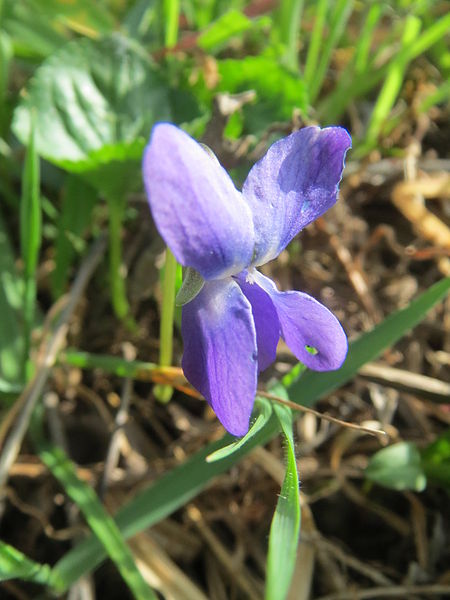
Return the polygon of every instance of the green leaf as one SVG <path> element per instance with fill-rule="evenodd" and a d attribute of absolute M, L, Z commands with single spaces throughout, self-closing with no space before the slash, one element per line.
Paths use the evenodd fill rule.
<path fill-rule="evenodd" d="M 19 579 L 32 582 L 37 584 L 46 585 L 48 584 L 51 571 L 51 567 L 47 564 L 41 564 L 32 560 L 15 548 L 0 540 L 0 581 L 6 581 L 12 579 Z"/>
<path fill-rule="evenodd" d="M 275 404 L 274 410 L 282 429 L 286 443 L 286 471 L 285 476 L 270 529 L 265 596 L 266 600 L 283 600 L 287 595 L 295 566 L 300 528 L 300 508 L 299 485 L 293 435 L 293 420 L 291 410 L 287 407 Z M 273 391 L 279 395 L 286 395 L 281 385 Z"/>
<path fill-rule="evenodd" d="M 27 143 L 30 129 L 30 117 L 33 110 L 36 114 L 36 146 L 40 155 L 70 171 L 88 173 L 91 180 L 101 191 L 119 193 L 136 187 L 140 180 L 138 173 L 142 152 L 154 121 L 170 119 L 168 92 L 165 81 L 142 47 L 117 34 L 97 41 L 83 39 L 72 41 L 50 56 L 37 70 L 22 101 L 15 111 L 12 129 L 23 143 Z"/>
<path fill-rule="evenodd" d="M 140 186 L 142 153 L 154 121 L 170 119 L 168 90 L 165 81 L 142 47 L 120 35 L 114 35 L 98 41 L 83 39 L 71 42 L 48 58 L 37 70 L 24 99 L 15 111 L 13 122 L 14 133 L 26 144 L 28 138 L 32 113 L 36 115 L 36 146 L 40 155 L 69 171 L 80 173 L 108 199 L 110 211 L 110 264 L 113 307 L 117 316 L 124 319 L 129 311 L 124 282 L 121 272 L 121 228 L 126 193 Z"/>
<path fill-rule="evenodd" d="M 252 23 L 241 11 L 235 10 L 231 10 L 221 16 L 204 31 L 200 35 L 197 40 L 198 46 L 204 50 L 211 52 L 219 48 L 232 37 L 242 33 L 252 27 Z"/>
<path fill-rule="evenodd" d="M 251 440 L 255 437 L 258 432 L 267 424 L 272 414 L 272 405 L 270 401 L 263 397 L 257 396 L 255 400 L 255 407 L 258 412 L 257 416 L 246 435 L 237 441 L 227 445 L 215 451 L 206 457 L 206 461 L 210 463 L 215 461 L 222 460 L 239 450 Z"/>
<path fill-rule="evenodd" d="M 60 483 L 69 497 L 76 503 L 94 533 L 102 545 L 104 550 L 115 564 L 134 596 L 138 600 L 157 600 L 156 596 L 147 585 L 135 563 L 131 552 L 120 532 L 113 518 L 106 512 L 94 490 L 86 483 L 78 478 L 75 465 L 67 456 L 63 450 L 46 439 L 43 433 L 43 406 L 39 405 L 35 411 L 30 428 L 31 433 L 41 459 L 54 476 Z M 61 584 L 56 573 L 52 571 L 50 583 L 55 589 Z"/>
<path fill-rule="evenodd" d="M 202 449 L 186 461 L 143 490 L 122 508 L 117 515 L 116 521 L 124 537 L 128 538 L 162 520 L 188 502 L 204 489 L 212 479 L 225 471 L 249 453 L 254 447 L 266 443 L 278 433 L 279 427 L 276 417 L 272 416 L 264 427 L 237 451 L 223 459 L 212 462 L 206 462 L 206 457 L 230 442 L 232 438 L 228 435 Z M 372 330 L 350 344 L 349 353 L 345 364 L 339 371 L 328 373 L 306 372 L 297 383 L 292 383 L 289 389 L 289 397 L 300 404 L 311 405 L 320 398 L 348 382 L 365 362 L 373 359 L 398 340 L 424 317 L 427 311 L 444 298 L 450 289 L 450 278 L 445 278 L 431 287 L 407 307 L 396 312 Z M 66 554 L 54 567 L 54 575 L 64 581 L 64 590 L 84 574 L 90 571 L 105 558 L 105 553 L 94 537 L 80 543 Z"/>
<path fill-rule="evenodd" d="M 305 87 L 303 81 L 280 63 L 279 58 L 275 55 L 266 54 L 258 56 L 248 56 L 242 60 L 232 59 L 226 59 L 218 62 L 220 78 L 219 90 L 234 93 L 252 89 L 256 91 L 257 99 L 254 104 L 243 108 L 247 128 L 254 133 L 264 129 L 275 120 L 290 120 L 294 109 L 307 110 Z"/>
<path fill-rule="evenodd" d="M 433 482 L 440 485 L 450 493 L 450 429 L 448 429 L 432 443 L 423 450 L 422 455 L 422 462 L 425 473 L 428 479 Z"/>
<path fill-rule="evenodd" d="M 422 466 L 421 457 L 420 452 L 414 444 L 409 442 L 401 442 L 382 449 L 375 454 L 370 460 L 365 472 L 365 476 L 372 481 L 378 484 L 388 488 L 400 491 L 405 490 L 423 491 L 426 486 L 426 476 Z"/>

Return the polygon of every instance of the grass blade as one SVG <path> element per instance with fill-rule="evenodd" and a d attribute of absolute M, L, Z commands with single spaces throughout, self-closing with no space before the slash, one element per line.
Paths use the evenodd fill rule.
<path fill-rule="evenodd" d="M 166 47 L 170 48 L 176 45 L 178 36 L 180 5 L 180 0 L 163 0 L 163 7 L 165 27 L 164 36 L 164 43 Z"/>
<path fill-rule="evenodd" d="M 287 464 L 285 476 L 270 529 L 265 596 L 266 600 L 283 600 L 287 595 L 295 565 L 300 527 L 301 514 L 300 509 L 299 484 L 293 434 L 293 418 L 290 408 L 274 404 L 274 409 L 283 432 L 286 443 Z M 280 389 L 276 389 L 276 393 L 280 393 Z M 278 386 L 283 393 L 283 387 Z"/>
<path fill-rule="evenodd" d="M 123 538 L 113 518 L 106 512 L 94 490 L 87 484 L 78 478 L 74 464 L 67 456 L 64 451 L 44 438 L 43 429 L 43 406 L 37 406 L 31 425 L 31 432 L 40 457 L 44 463 L 63 487 L 68 496 L 76 503 L 92 530 L 103 547 L 104 552 L 108 555 L 115 564 L 132 593 L 137 600 L 157 600 L 157 595 L 148 587 L 134 561 L 133 555 Z M 52 571 L 50 583 L 55 589 L 61 584 L 56 573 Z"/>
<path fill-rule="evenodd" d="M 326 15 L 329 7 L 329 0 L 319 0 L 315 12 L 315 19 L 307 54 L 304 70 L 304 78 L 308 88 L 310 88 L 316 73 L 317 63 L 323 38 L 323 31 L 326 19 Z"/>
<path fill-rule="evenodd" d="M 50 577 L 51 567 L 47 564 L 41 564 L 34 561 L 15 548 L 0 540 L 0 582 L 18 578 L 27 581 L 42 585 L 47 585 Z"/>
<path fill-rule="evenodd" d="M 382 66 L 372 65 L 371 69 L 364 74 L 364 77 L 356 77 L 350 80 L 345 86 L 339 87 L 324 100 L 318 107 L 318 119 L 326 123 L 332 123 L 337 122 L 345 111 L 350 99 L 354 99 L 368 93 L 371 90 L 384 78 L 390 67 L 390 61 Z M 450 28 L 450 13 L 439 19 L 431 25 L 408 47 L 403 48 L 395 57 L 396 60 L 409 62 L 426 51 L 444 37 Z"/>
<path fill-rule="evenodd" d="M 23 280 L 18 275 L 15 267 L 14 256 L 8 235 L 6 226 L 0 212 L 0 344 L 0 392 L 18 391 L 15 387 L 22 382 L 22 371 L 21 367 L 25 350 L 23 338 L 23 332 L 19 323 L 18 314 L 22 310 L 24 294 Z"/>
<path fill-rule="evenodd" d="M 195 454 L 183 464 L 171 471 L 136 496 L 118 512 L 116 521 L 124 537 L 128 538 L 160 521 L 185 504 L 203 490 L 213 478 L 222 473 L 245 456 L 252 448 L 265 443 L 275 436 L 279 429 L 276 418 L 272 417 L 264 428 L 257 433 L 247 444 L 223 460 L 207 463 L 206 457 L 233 440 L 228 434 L 220 440 L 209 445 Z M 340 370 L 329 373 L 316 373 L 308 370 L 298 381 L 290 385 L 289 392 L 290 399 L 307 406 L 349 381 L 366 362 L 373 360 L 422 320 L 427 312 L 447 295 L 450 289 L 450 278 L 446 278 L 432 286 L 407 307 L 396 312 L 372 330 L 351 343 L 347 360 Z M 54 576 L 65 583 L 62 592 L 81 576 L 89 572 L 102 561 L 106 554 L 97 540 L 92 536 L 67 553 L 54 567 Z"/>
<path fill-rule="evenodd" d="M 284 57 L 284 65 L 293 71 L 298 71 L 298 38 L 300 30 L 300 25 L 303 6 L 303 0 L 281 0 L 280 6 L 277 13 L 274 25 L 277 31 L 278 40 L 286 49 Z"/>
<path fill-rule="evenodd" d="M 355 70 L 357 74 L 363 74 L 367 69 L 369 59 L 372 40 L 375 29 L 382 14 L 382 5 L 378 3 L 374 3 L 370 7 L 363 25 L 355 50 Z"/>
<path fill-rule="evenodd" d="M 0 136 L 3 135 L 7 123 L 8 113 L 6 106 L 6 102 L 8 90 L 8 83 L 10 67 L 13 54 L 13 49 L 11 39 L 5 31 L 0 30 L 0 108 L 1 106 L 0 115 Z"/>
<path fill-rule="evenodd" d="M 29 356 L 31 341 L 31 333 L 34 321 L 36 300 L 36 272 L 41 241 L 41 220 L 39 159 L 36 151 L 34 118 L 32 121 L 22 180 L 22 193 L 20 209 L 20 237 L 22 258 L 24 265 L 24 283 L 25 281 L 23 312 L 24 318 L 24 336 L 25 344 L 24 371 L 27 379 L 31 374 L 31 363 L 29 363 Z"/>
<path fill-rule="evenodd" d="M 331 58 L 334 49 L 339 41 L 352 10 L 353 6 L 353 0 L 337 0 L 333 13 L 331 14 L 328 34 L 323 47 L 322 53 L 309 89 L 309 94 L 310 102 L 313 104 L 320 92 Z"/>
<path fill-rule="evenodd" d="M 379 94 L 373 111 L 366 135 L 364 145 L 372 146 L 376 142 L 383 124 L 388 117 L 390 112 L 401 89 L 406 69 L 409 63 L 407 58 L 401 60 L 396 56 L 391 62 L 385 81 Z M 405 26 L 402 38 L 402 48 L 409 48 L 417 38 L 421 28 L 421 20 L 412 15 L 406 19 Z"/>

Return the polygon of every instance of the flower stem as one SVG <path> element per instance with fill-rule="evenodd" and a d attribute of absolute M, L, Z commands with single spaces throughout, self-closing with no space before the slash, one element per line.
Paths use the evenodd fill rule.
<path fill-rule="evenodd" d="M 177 263 L 171 251 L 167 247 L 162 292 L 161 319 L 160 330 L 160 350 L 159 363 L 161 367 L 170 366 L 172 361 L 173 347 L 173 327 L 175 303 Z M 173 387 L 166 385 L 157 385 L 154 389 L 154 395 L 160 402 L 167 403 L 171 398 L 173 391 Z"/>

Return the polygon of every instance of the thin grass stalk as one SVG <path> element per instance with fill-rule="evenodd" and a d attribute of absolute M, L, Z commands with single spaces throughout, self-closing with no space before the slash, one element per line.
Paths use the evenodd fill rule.
<path fill-rule="evenodd" d="M 21 253 L 24 266 L 24 301 L 23 305 L 24 347 L 23 376 L 25 381 L 32 376 L 32 363 L 30 359 L 31 337 L 34 323 L 36 299 L 36 275 L 41 239 L 40 175 L 39 160 L 35 145 L 35 121 L 33 116 L 32 120 L 29 141 L 22 178 L 22 194 L 20 208 L 20 231 Z"/>
<path fill-rule="evenodd" d="M 323 42 L 323 32 L 329 5 L 329 0 L 319 0 L 316 8 L 314 25 L 309 45 L 304 70 L 304 78 L 308 88 L 310 87 L 315 76 L 320 49 Z"/>
<path fill-rule="evenodd" d="M 328 34 L 324 44 L 323 51 L 321 56 L 309 91 L 310 97 L 310 102 L 313 103 L 319 94 L 328 69 L 329 64 L 334 50 L 339 41 L 352 10 L 353 6 L 353 0 L 338 0 L 333 11 L 330 16 L 330 22 Z"/>
<path fill-rule="evenodd" d="M 388 117 L 391 110 L 400 91 L 403 82 L 405 71 L 409 62 L 406 56 L 404 59 L 396 58 L 391 62 L 385 81 L 378 96 L 367 131 L 366 138 L 366 144 L 369 146 L 373 145 L 377 139 L 384 122 Z M 409 48 L 417 38 L 419 34 L 421 26 L 421 20 L 412 15 L 406 19 L 404 31 L 402 38 L 402 48 Z"/>
<path fill-rule="evenodd" d="M 277 21 L 279 40 L 286 49 L 284 57 L 284 63 L 288 68 L 294 72 L 298 70 L 298 40 L 304 0 L 281 0 L 276 21 Z"/>
<path fill-rule="evenodd" d="M 170 48 L 176 45 L 178 38 L 180 4 L 180 0 L 163 0 L 163 7 L 165 27 L 164 36 L 164 43 L 167 48 Z"/>
<path fill-rule="evenodd" d="M 167 247 L 163 282 L 160 331 L 160 348 L 159 363 L 161 367 L 170 366 L 172 362 L 173 350 L 173 329 L 175 305 L 177 269 L 177 263 L 175 257 Z M 173 391 L 172 387 L 165 385 L 157 385 L 154 389 L 154 394 L 157 399 L 162 402 L 168 402 L 171 398 Z"/>
<path fill-rule="evenodd" d="M 385 64 L 380 66 L 372 61 L 371 65 L 363 77 L 355 77 L 345 86 L 338 88 L 323 101 L 319 106 L 317 112 L 319 121 L 330 123 L 338 121 L 347 108 L 350 99 L 354 99 L 367 93 L 377 85 L 385 76 L 390 67 L 390 61 Z M 397 60 L 406 60 L 410 61 L 422 54 L 446 35 L 450 27 L 450 13 L 437 21 L 422 33 L 416 41 L 407 48 L 403 48 L 396 56 Z"/>

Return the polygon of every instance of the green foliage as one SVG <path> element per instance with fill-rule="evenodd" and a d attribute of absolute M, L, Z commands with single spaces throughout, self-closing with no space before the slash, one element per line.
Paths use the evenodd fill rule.
<path fill-rule="evenodd" d="M 25 355 L 23 361 L 25 369 L 25 380 L 32 375 L 32 366 L 28 359 L 31 345 L 31 333 L 34 322 L 36 298 L 36 274 L 41 243 L 41 217 L 39 160 L 35 145 L 35 122 L 33 114 L 27 153 L 23 171 L 22 186 L 22 194 L 20 210 L 20 231 L 21 253 L 24 266 L 24 281 L 25 285 L 23 309 L 24 325 Z"/>
<path fill-rule="evenodd" d="M 300 26 L 304 0 L 281 0 L 278 9 L 275 14 L 273 31 L 272 35 L 276 45 L 280 44 L 282 51 L 282 60 L 286 67 L 295 72 L 298 70 L 298 47 Z"/>
<path fill-rule="evenodd" d="M 353 0 L 337 0 L 333 5 L 329 21 L 329 30 L 323 45 L 314 75 L 310 80 L 309 95 L 311 103 L 315 101 L 321 89 L 331 59 L 332 53 L 339 41 L 352 10 L 353 4 Z"/>
<path fill-rule="evenodd" d="M 0 212 L 0 328 L 1 332 L 0 339 L 0 392 L 10 392 L 20 390 L 23 373 L 22 368 L 25 351 L 23 332 L 21 327 L 20 316 L 24 306 L 24 283 L 17 273 L 14 261 L 14 256 L 5 223 Z"/>
<path fill-rule="evenodd" d="M 5 32 L 0 30 L 0 106 L 6 106 L 8 88 L 9 74 L 13 51 L 10 36 Z M 4 113 L 7 111 L 2 110 L 0 114 L 0 136 L 2 135 L 6 124 L 6 116 Z"/>
<path fill-rule="evenodd" d="M 406 490 L 423 491 L 426 486 L 426 476 L 422 466 L 420 453 L 414 444 L 407 442 L 401 442 L 382 449 L 377 452 L 371 459 L 365 471 L 365 476 L 372 481 L 376 483 L 395 490 Z"/>
<path fill-rule="evenodd" d="M 257 95 L 256 103 L 244 108 L 246 129 L 250 132 L 259 134 L 266 129 L 267 125 L 275 120 L 290 120 L 294 110 L 299 109 L 305 111 L 307 107 L 306 92 L 303 81 L 281 64 L 275 52 L 257 56 L 249 56 L 242 59 L 228 59 L 219 61 L 218 66 L 220 78 L 218 90 L 235 93 L 251 89 L 255 90 Z"/>
<path fill-rule="evenodd" d="M 43 585 L 47 585 L 49 581 L 51 571 L 51 567 L 46 564 L 40 564 L 32 560 L 15 548 L 5 543 L 0 540 L 0 581 L 6 581 L 10 579 L 20 579 Z"/>
<path fill-rule="evenodd" d="M 398 55 L 402 58 L 396 57 L 390 63 L 385 80 L 374 107 L 367 131 L 366 138 L 366 144 L 370 145 L 375 143 L 382 126 L 387 119 L 393 106 L 398 94 L 400 91 L 409 57 L 404 55 Z M 403 48 L 409 48 L 419 35 L 421 26 L 421 21 L 412 14 L 406 20 L 401 42 Z"/>
<path fill-rule="evenodd" d="M 40 59 L 44 58 L 52 53 L 65 43 L 67 39 L 61 31 L 43 14 L 37 5 L 31 0 L 3 0 L 2 13 L 2 27 L 10 37 L 12 41 L 15 56 L 27 58 Z"/>
<path fill-rule="evenodd" d="M 246 31 L 252 27 L 252 23 L 242 12 L 235 10 L 231 10 L 219 18 L 200 34 L 197 43 L 199 47 L 206 51 L 213 51 L 223 46 L 230 38 Z"/>
<path fill-rule="evenodd" d="M 137 170 L 148 134 L 154 121 L 170 119 L 167 85 L 162 75 L 147 57 L 143 48 L 122 36 L 116 35 L 96 41 L 85 39 L 73 41 L 51 55 L 37 70 L 29 86 L 27 94 L 16 109 L 13 125 L 14 132 L 25 144 L 28 140 L 32 111 L 36 116 L 36 146 L 40 155 L 72 172 L 84 173 L 95 186 L 107 195 L 123 193 L 136 187 L 138 179 Z"/>
<path fill-rule="evenodd" d="M 257 416 L 246 435 L 238 440 L 215 451 L 206 457 L 206 462 L 213 462 L 226 458 L 243 447 L 263 429 L 267 424 L 272 415 L 272 406 L 269 400 L 259 396 L 257 396 L 255 400 L 255 412 Z"/>
<path fill-rule="evenodd" d="M 286 444 L 286 471 L 285 476 L 270 529 L 265 596 L 266 600 L 282 600 L 286 598 L 294 569 L 296 560 L 298 540 L 300 531 L 300 506 L 299 487 L 293 430 L 293 418 L 291 409 L 275 404 L 274 410 L 282 430 Z M 280 386 L 273 391 L 282 395 L 286 395 L 284 389 Z"/>
<path fill-rule="evenodd" d="M 450 494 L 450 429 L 448 429 L 422 452 L 422 465 L 425 473 L 429 481 L 442 486 Z"/>

